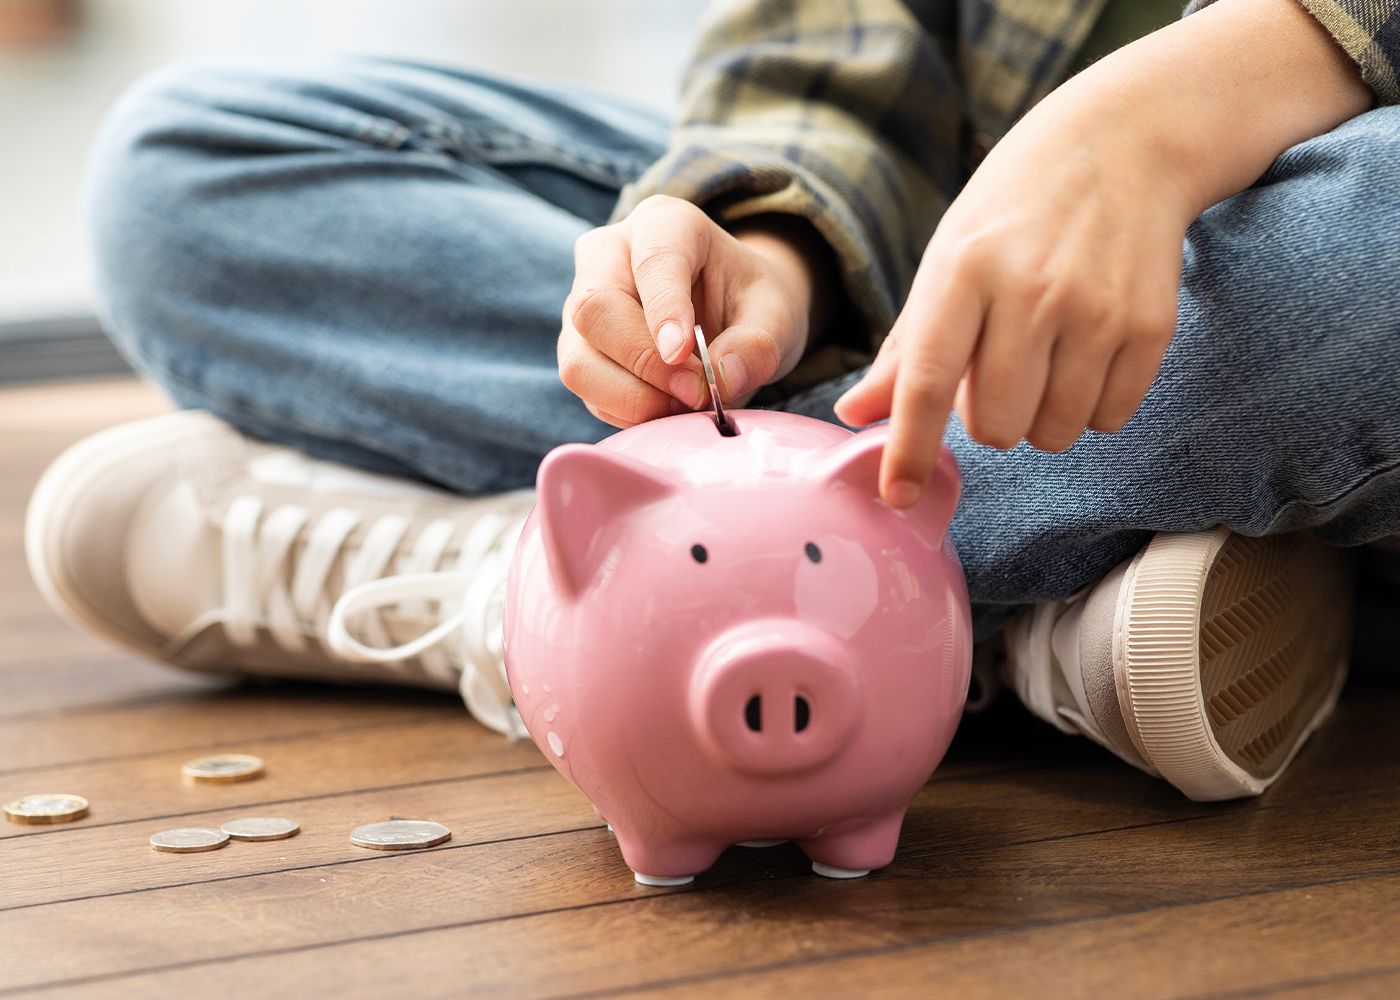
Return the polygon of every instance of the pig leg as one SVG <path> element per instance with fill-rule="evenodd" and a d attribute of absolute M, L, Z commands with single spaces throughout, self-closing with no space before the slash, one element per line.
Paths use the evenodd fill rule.
<path fill-rule="evenodd" d="M 624 830 L 615 831 L 624 860 L 632 870 L 638 883 L 651 886 L 670 886 L 683 885 L 692 881 L 695 875 L 710 868 L 722 853 L 724 846 L 706 842 L 684 840 L 661 841 L 637 837 Z"/>
<path fill-rule="evenodd" d="M 894 814 L 854 825 L 839 826 L 806 840 L 800 841 L 799 845 L 812 862 L 813 871 L 820 875 L 833 878 L 853 878 L 865 875 L 871 870 L 886 866 L 894 856 L 904 816 L 903 810 Z"/>

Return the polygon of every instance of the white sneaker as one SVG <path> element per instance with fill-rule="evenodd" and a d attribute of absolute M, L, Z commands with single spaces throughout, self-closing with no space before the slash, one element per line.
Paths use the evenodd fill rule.
<path fill-rule="evenodd" d="M 1138 768 L 1163 777 L 1193 800 L 1219 800 L 1259 794 L 1284 770 L 1310 734 L 1332 711 L 1347 671 L 1352 608 L 1349 553 L 1302 534 L 1251 538 L 1221 528 L 1196 534 L 1158 534 L 1145 549 L 1095 585 L 1066 600 L 1037 604 L 1006 627 L 1006 680 L 1032 712 L 1066 732 L 1085 734 Z"/>
<path fill-rule="evenodd" d="M 163 662 L 191 669 L 348 682 L 392 682 L 461 691 L 473 715 L 490 727 L 517 737 L 523 730 L 511 703 L 501 653 L 501 616 L 505 579 L 518 534 L 536 498 L 533 488 L 479 497 L 459 497 L 421 484 L 360 471 L 255 440 L 204 412 L 185 411 L 120 426 L 96 434 L 69 449 L 45 472 L 30 502 L 26 528 L 27 563 L 49 605 L 79 624 Z M 411 589 L 387 605 L 376 588 L 390 575 Z M 333 604 L 343 596 L 336 649 L 327 637 Z M 349 637 L 348 620 L 377 648 L 404 642 L 398 649 L 376 650 Z"/>

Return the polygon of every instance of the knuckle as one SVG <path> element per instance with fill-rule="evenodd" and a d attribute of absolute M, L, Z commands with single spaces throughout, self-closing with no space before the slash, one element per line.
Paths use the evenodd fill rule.
<path fill-rule="evenodd" d="M 600 251 L 604 246 L 617 238 L 616 226 L 606 226 L 587 230 L 575 239 L 573 249 L 576 266 L 586 261 Z"/>
<path fill-rule="evenodd" d="M 902 361 L 900 373 L 903 377 L 901 387 L 904 392 L 924 401 L 940 402 L 951 396 L 953 388 L 961 378 L 963 373 L 941 358 L 921 356 L 916 353 Z"/>
<path fill-rule="evenodd" d="M 628 370 L 639 377 L 644 377 L 645 373 L 654 369 L 659 365 L 665 366 L 654 343 L 650 338 L 640 340 L 624 359 L 619 359 Z"/>
<path fill-rule="evenodd" d="M 1055 275 L 1043 266 L 1034 264 L 1027 264 L 1014 269 L 1009 276 L 1011 292 L 1014 301 L 1028 314 L 1033 316 L 1045 310 L 1058 310 L 1064 308 L 1068 291 L 1064 283 Z"/>
<path fill-rule="evenodd" d="M 634 215 L 639 213 L 645 216 L 688 216 L 693 214 L 703 214 L 693 203 L 670 195 L 662 194 L 653 194 L 642 200 L 634 210 Z"/>
<path fill-rule="evenodd" d="M 679 276 L 682 271 L 688 272 L 688 265 L 683 255 L 672 246 L 661 242 L 655 242 L 636 246 L 633 253 L 632 262 L 633 273 L 638 282 L 649 284 Z"/>
<path fill-rule="evenodd" d="M 585 366 L 579 351 L 566 350 L 561 352 L 558 361 L 558 365 L 560 380 L 569 390 L 578 394 L 583 383 L 583 370 Z"/>
<path fill-rule="evenodd" d="M 648 419 L 651 406 L 651 397 L 643 385 L 639 384 L 625 391 L 621 398 L 619 407 L 616 412 L 619 417 L 632 422 L 641 422 Z"/>
<path fill-rule="evenodd" d="M 1130 335 L 1135 339 L 1148 345 L 1164 347 L 1169 343 L 1175 331 L 1176 318 L 1176 305 L 1173 301 L 1170 308 L 1144 308 L 1139 310 L 1130 321 Z"/>
<path fill-rule="evenodd" d="M 770 328 L 763 327 L 754 330 L 745 343 L 745 364 L 750 370 L 756 383 L 765 383 L 775 375 L 782 363 L 782 349 L 778 339 Z"/>
<path fill-rule="evenodd" d="M 586 336 L 605 320 L 613 309 L 618 293 L 612 289 L 601 287 L 583 289 L 570 295 L 572 302 L 570 317 L 573 326 L 582 334 Z"/>

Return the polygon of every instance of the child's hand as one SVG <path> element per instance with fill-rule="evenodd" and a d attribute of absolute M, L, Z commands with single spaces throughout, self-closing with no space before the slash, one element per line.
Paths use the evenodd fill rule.
<path fill-rule="evenodd" d="M 599 419 L 619 427 L 709 405 L 707 386 L 695 348 L 694 325 L 703 327 L 725 405 L 742 406 L 759 387 L 787 375 L 802 357 L 807 344 L 813 300 L 814 261 L 800 220 L 767 217 L 745 222 L 731 234 L 690 203 L 661 195 L 645 199 L 623 222 L 589 231 L 575 246 L 576 278 L 564 307 L 557 351 L 561 379 Z"/>
<path fill-rule="evenodd" d="M 1301 5 L 1283 0 L 1224 0 L 1110 54 L 1063 85 L 1031 110 L 994 149 L 950 207 L 927 247 L 903 310 L 866 377 L 836 402 L 837 416 L 855 426 L 890 417 L 891 427 L 880 474 L 882 498 L 898 508 L 913 504 L 934 467 L 948 414 L 954 402 L 972 437 L 985 443 L 1008 448 L 1023 438 L 1044 449 L 1064 450 L 1087 428 L 1114 431 L 1132 415 L 1149 387 L 1173 332 L 1184 235 L 1188 224 L 1207 207 L 1251 185 L 1282 150 L 1367 109 L 1373 96 L 1345 52 Z"/>
<path fill-rule="evenodd" d="M 1087 428 L 1115 431 L 1134 413 L 1155 375 L 1174 328 L 1184 232 L 1192 216 L 1182 195 L 1145 154 L 1151 147 L 1099 120 L 1079 121 L 1071 108 L 1048 108 L 1023 120 L 991 153 L 943 217 L 924 254 L 906 303 L 866 377 L 838 400 L 836 413 L 854 426 L 891 417 L 882 493 L 895 507 L 912 503 L 932 468 L 948 413 L 955 405 L 973 439 L 1006 449 L 1025 439 L 1044 450 L 1064 450 Z"/>

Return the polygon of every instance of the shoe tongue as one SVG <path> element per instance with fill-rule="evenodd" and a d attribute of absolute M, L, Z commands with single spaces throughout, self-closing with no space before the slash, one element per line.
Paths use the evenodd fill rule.
<path fill-rule="evenodd" d="M 172 637 L 182 634 L 194 621 L 221 607 L 221 551 L 218 528 L 208 522 L 192 485 L 180 481 L 146 510 L 127 539 L 126 570 L 130 592 L 139 612 L 153 627 Z"/>

